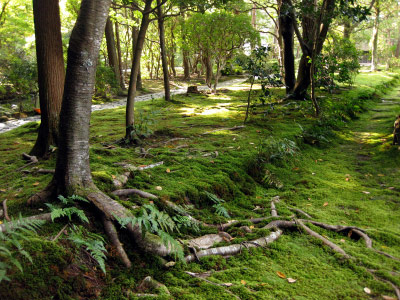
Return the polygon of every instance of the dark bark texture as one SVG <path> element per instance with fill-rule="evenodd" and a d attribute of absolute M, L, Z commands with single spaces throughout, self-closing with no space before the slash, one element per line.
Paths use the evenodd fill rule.
<path fill-rule="evenodd" d="M 163 76 L 165 95 L 165 99 L 167 101 L 171 101 L 170 90 L 170 85 L 168 71 L 168 65 L 166 52 L 165 39 L 164 18 L 164 14 L 162 10 L 161 1 L 162 0 L 157 0 L 157 12 L 158 20 L 159 36 L 160 42 L 161 58 L 162 62 Z"/>
<path fill-rule="evenodd" d="M 124 89 L 124 87 L 121 83 L 121 79 L 120 66 L 118 59 L 117 53 L 117 49 L 114 36 L 113 24 L 110 18 L 108 16 L 105 29 L 105 33 L 107 49 L 109 63 L 110 67 L 112 67 L 115 77 L 116 80 L 122 89 Z"/>
<path fill-rule="evenodd" d="M 59 138 L 58 130 L 59 116 L 63 94 L 65 73 L 62 44 L 59 4 L 57 0 L 33 0 L 36 47 L 36 51 L 38 71 L 38 77 L 41 117 L 41 122 L 37 139 L 35 144 L 30 154 L 39 157 L 45 156 L 48 152 L 50 146 L 56 146 Z"/>

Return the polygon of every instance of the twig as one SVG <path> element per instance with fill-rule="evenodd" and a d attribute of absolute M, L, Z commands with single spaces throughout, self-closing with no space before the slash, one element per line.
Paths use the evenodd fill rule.
<path fill-rule="evenodd" d="M 226 284 L 216 283 L 209 280 L 203 277 L 202 277 L 196 273 L 191 272 L 187 271 L 183 272 L 193 277 L 206 282 L 213 285 L 223 287 L 228 287 L 228 285 Z M 239 297 L 231 291 L 230 290 L 225 288 L 224 290 L 228 293 L 235 297 L 237 299 L 242 299 Z"/>
<path fill-rule="evenodd" d="M 58 233 L 51 241 L 53 242 L 57 240 L 61 235 L 67 227 L 69 224 L 69 223 L 64 226 L 63 227 Z"/>
<path fill-rule="evenodd" d="M 11 220 L 8 214 L 7 201 L 7 199 L 5 199 L 2 204 L 3 205 L 3 209 L 4 219 L 9 222 L 11 221 Z"/>

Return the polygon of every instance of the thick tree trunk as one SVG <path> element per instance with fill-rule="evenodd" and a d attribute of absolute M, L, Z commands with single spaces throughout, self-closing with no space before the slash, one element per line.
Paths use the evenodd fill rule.
<path fill-rule="evenodd" d="M 157 0 L 157 6 L 158 26 L 159 30 L 160 48 L 160 52 L 162 64 L 163 76 L 165 95 L 165 100 L 170 102 L 171 98 L 170 91 L 170 87 L 168 71 L 168 64 L 166 54 L 165 39 L 164 18 L 164 14 L 162 10 L 161 4 L 161 0 Z"/>
<path fill-rule="evenodd" d="M 50 146 L 56 146 L 58 141 L 59 136 L 58 132 L 59 116 L 63 94 L 65 73 L 61 34 L 60 13 L 58 0 L 33 0 L 36 47 L 37 62 L 38 70 L 38 77 L 41 117 L 41 122 L 37 139 L 35 145 L 29 154 L 41 157 L 45 156 L 48 152 Z"/>
<path fill-rule="evenodd" d="M 298 70 L 297 80 L 293 91 L 292 98 L 297 99 L 304 99 L 307 94 L 307 90 L 310 85 L 310 69 L 311 65 L 309 62 L 309 58 L 313 56 L 316 57 L 320 54 L 329 29 L 330 23 L 332 19 L 331 16 L 335 7 L 335 0 L 326 0 L 324 3 L 324 9 L 321 18 L 321 25 L 316 28 L 315 25 L 317 21 L 315 14 L 304 15 L 302 19 L 302 26 L 303 30 L 302 39 L 305 44 L 306 49 L 302 49 L 303 51 Z M 310 0 L 303 0 L 303 6 L 314 10 L 314 1 Z M 314 48 L 314 43 L 315 35 L 318 39 Z M 315 30 L 320 31 L 316 36 L 315 34 Z"/>
<path fill-rule="evenodd" d="M 283 58 L 285 75 L 284 76 L 286 88 L 286 94 L 290 94 L 293 90 L 295 85 L 295 74 L 294 51 L 294 31 L 293 20 L 289 14 L 289 10 L 290 2 L 283 0 L 279 12 L 279 22 L 280 36 L 282 37 L 283 51 Z"/>
<path fill-rule="evenodd" d="M 124 79 L 123 68 L 122 62 L 121 45 L 120 38 L 119 27 L 118 22 L 115 22 L 116 43 L 116 44 L 118 59 L 118 63 L 120 75 L 120 86 L 122 90 L 126 90 Z"/>
<path fill-rule="evenodd" d="M 373 30 L 372 36 L 372 40 L 371 44 L 372 44 L 371 54 L 372 58 L 371 63 L 371 71 L 375 71 L 377 68 L 377 53 L 378 41 L 379 23 L 380 13 L 379 0 L 378 0 L 376 1 L 375 2 L 375 16 Z"/>
<path fill-rule="evenodd" d="M 113 24 L 110 18 L 108 16 L 105 29 L 105 33 L 107 49 L 109 63 L 110 67 L 112 67 L 115 77 L 116 81 L 120 86 L 121 84 L 121 79 L 120 74 L 119 63 L 117 53 L 115 40 L 114 35 Z M 125 87 L 121 86 L 122 90 Z"/>
<path fill-rule="evenodd" d="M 132 63 L 135 53 L 136 43 L 137 45 L 139 31 L 135 25 L 132 29 Z M 137 78 L 136 90 L 142 90 L 143 88 L 141 73 L 140 61 L 139 63 L 139 69 L 138 73 Z"/>
<path fill-rule="evenodd" d="M 145 5 L 144 12 L 148 12 L 143 15 L 143 16 L 135 47 L 134 55 L 132 65 L 128 93 L 126 111 L 126 133 L 125 138 L 130 141 L 132 141 L 131 133 L 134 129 L 134 110 L 135 96 L 137 85 L 137 79 L 139 71 L 140 65 L 140 61 L 146 34 L 147 29 L 150 22 L 149 13 L 151 8 L 152 0 L 146 0 Z"/>

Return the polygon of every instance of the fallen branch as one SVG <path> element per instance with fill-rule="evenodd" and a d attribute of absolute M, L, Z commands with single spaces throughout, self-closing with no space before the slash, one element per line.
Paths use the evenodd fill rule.
<path fill-rule="evenodd" d="M 220 256 L 234 255 L 240 253 L 243 247 L 247 248 L 258 247 L 264 247 L 269 244 L 276 240 L 281 236 L 282 232 L 279 228 L 277 231 L 271 233 L 269 236 L 260 238 L 252 241 L 245 242 L 241 244 L 234 244 L 232 245 L 208 249 L 199 251 L 195 254 L 192 254 L 185 257 L 185 262 L 190 262 L 194 261 L 198 258 L 214 255 L 222 255 Z"/>
<path fill-rule="evenodd" d="M 50 222 L 52 220 L 51 217 L 51 213 L 45 213 L 43 214 L 37 215 L 29 217 L 24 218 L 21 220 L 17 220 L 1 224 L 0 225 L 0 232 L 7 232 L 8 230 L 12 230 L 15 226 L 19 224 L 23 221 L 41 220 L 46 222 Z"/>
<path fill-rule="evenodd" d="M 4 219 L 9 222 L 11 221 L 11 220 L 8 214 L 7 201 L 7 199 L 5 199 L 2 204 L 3 206 L 3 211 Z"/>
<path fill-rule="evenodd" d="M 296 223 L 310 235 L 320 240 L 326 245 L 336 252 L 340 253 L 341 254 L 346 258 L 348 259 L 351 258 L 345 251 L 334 243 L 325 238 L 319 234 L 312 230 L 303 223 L 302 220 L 296 220 Z"/>
<path fill-rule="evenodd" d="M 223 287 L 227 287 L 231 286 L 231 285 L 224 283 L 216 283 L 209 280 L 201 276 L 201 274 L 194 273 L 192 272 L 187 271 L 183 272 L 193 277 L 201 280 L 213 285 Z M 237 299 L 242 299 L 236 295 L 228 289 L 225 288 L 224 290 L 231 295 Z"/>
<path fill-rule="evenodd" d="M 158 197 L 156 195 L 143 191 L 135 189 L 119 189 L 121 190 L 116 190 L 112 192 L 112 194 L 121 197 L 125 197 L 130 195 L 135 194 L 143 198 L 150 199 L 158 199 Z"/>
<path fill-rule="evenodd" d="M 102 220 L 104 225 L 104 229 L 111 242 L 111 243 L 115 248 L 124 265 L 128 268 L 132 266 L 131 262 L 128 257 L 118 237 L 118 234 L 113 223 L 105 217 L 103 216 Z"/>
<path fill-rule="evenodd" d="M 245 128 L 245 125 L 238 125 L 240 126 L 236 126 L 229 128 L 222 128 L 209 131 L 208 131 L 204 133 L 202 133 L 202 135 L 206 135 L 212 133 L 220 131 L 234 131 L 240 129 Z"/>

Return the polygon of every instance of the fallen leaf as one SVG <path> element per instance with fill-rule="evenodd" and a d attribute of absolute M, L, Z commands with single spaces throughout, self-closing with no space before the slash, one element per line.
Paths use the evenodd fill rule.
<path fill-rule="evenodd" d="M 362 193 L 366 194 L 370 194 L 370 192 L 366 191 L 362 191 Z"/>
<path fill-rule="evenodd" d="M 295 171 L 299 170 L 299 167 L 294 167 L 293 170 Z"/>
<path fill-rule="evenodd" d="M 385 300 L 396 300 L 398 299 L 390 296 L 382 295 L 382 298 Z"/>
<path fill-rule="evenodd" d="M 171 171 L 168 167 L 166 170 L 166 173 L 170 173 Z"/>
<path fill-rule="evenodd" d="M 396 188 L 394 187 L 388 187 L 389 190 L 394 190 Z"/>
<path fill-rule="evenodd" d="M 371 294 L 371 290 L 367 287 L 365 287 L 364 290 L 365 293 L 370 294 Z"/>
<path fill-rule="evenodd" d="M 329 204 L 330 203 L 326 202 L 322 205 L 325 207 L 329 205 Z"/>
<path fill-rule="evenodd" d="M 351 179 L 347 177 L 346 178 L 345 180 L 348 181 Z"/>
<path fill-rule="evenodd" d="M 281 278 L 285 279 L 286 277 L 286 275 L 281 272 L 277 271 L 276 274 Z"/>
<path fill-rule="evenodd" d="M 0 219 L 0 224 L 4 224 L 3 223 Z"/>
<path fill-rule="evenodd" d="M 306 198 L 310 201 L 311 201 L 311 198 L 310 197 Z"/>
<path fill-rule="evenodd" d="M 210 163 L 214 163 L 213 159 L 212 161 L 211 159 Z"/>
<path fill-rule="evenodd" d="M 306 206 L 312 206 L 312 204 L 311 203 L 307 203 Z"/>
<path fill-rule="evenodd" d="M 241 284 L 246 285 L 246 281 L 245 280 L 241 280 Z"/>
<path fill-rule="evenodd" d="M 223 283 L 223 285 L 227 287 L 230 287 L 234 284 L 230 283 Z"/>
<path fill-rule="evenodd" d="M 312 172 L 312 175 L 315 175 L 317 173 Z"/>
<path fill-rule="evenodd" d="M 112 175 L 112 179 L 116 179 L 116 176 L 114 175 Z"/>
<path fill-rule="evenodd" d="M 253 225 L 252 225 L 248 228 L 253 229 L 256 227 Z"/>
<path fill-rule="evenodd" d="M 248 143 L 251 145 L 254 145 L 254 143 L 252 142 Z"/>
<path fill-rule="evenodd" d="M 175 261 L 171 261 L 167 263 L 166 262 L 165 267 L 171 267 L 175 266 L 176 262 Z"/>
<path fill-rule="evenodd" d="M 162 187 L 160 186 L 156 186 L 155 189 L 158 190 L 162 190 Z"/>
<path fill-rule="evenodd" d="M 287 278 L 287 281 L 290 283 L 294 283 L 298 280 L 291 278 Z"/>
<path fill-rule="evenodd" d="M 260 133 L 262 131 L 260 130 L 256 130 L 257 133 Z"/>
<path fill-rule="evenodd" d="M 345 243 L 345 239 L 341 239 L 340 242 Z"/>
<path fill-rule="evenodd" d="M 379 177 L 384 177 L 386 175 L 382 174 L 378 174 Z"/>
<path fill-rule="evenodd" d="M 38 186 L 39 184 L 39 182 L 35 182 L 34 184 L 33 182 L 33 186 Z"/>

